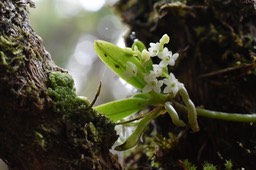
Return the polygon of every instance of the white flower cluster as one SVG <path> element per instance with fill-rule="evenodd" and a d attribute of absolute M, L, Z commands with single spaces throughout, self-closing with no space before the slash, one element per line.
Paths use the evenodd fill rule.
<path fill-rule="evenodd" d="M 174 54 L 170 51 L 169 51 L 167 47 L 163 46 L 169 42 L 169 37 L 167 34 L 163 35 L 159 42 L 155 43 L 150 43 L 150 49 L 149 47 L 147 52 L 147 50 L 143 50 L 142 53 L 142 58 L 145 60 L 149 60 L 151 56 L 152 57 L 157 57 L 161 59 L 160 63 L 158 64 L 153 64 L 153 68 L 148 75 L 145 75 L 144 79 L 147 84 L 145 86 L 142 90 L 143 93 L 147 93 L 151 91 L 155 91 L 157 93 L 161 93 L 161 87 L 162 87 L 164 83 L 166 86 L 163 91 L 163 93 L 171 93 L 175 96 L 177 92 L 178 92 L 180 88 L 184 87 L 184 85 L 178 81 L 175 77 L 173 73 L 168 74 L 164 74 L 162 70 L 166 70 L 167 73 L 168 71 L 168 65 L 173 66 L 175 65 L 175 61 L 176 61 L 179 55 L 178 53 L 174 53 Z M 161 77 L 165 78 L 161 80 L 158 79 Z"/>

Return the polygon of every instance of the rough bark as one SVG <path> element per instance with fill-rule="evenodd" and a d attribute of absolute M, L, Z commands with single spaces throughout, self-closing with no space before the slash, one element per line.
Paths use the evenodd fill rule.
<path fill-rule="evenodd" d="M 45 50 L 41 40 L 29 25 L 28 12 L 29 6 L 35 6 L 30 0 L 25 1 L 15 0 L 1 0 L 0 5 L 0 140 L 0 156 L 8 165 L 10 170 L 35 170 L 46 169 L 50 170 L 65 169 L 120 169 L 120 166 L 116 158 L 109 151 L 117 136 L 114 130 L 114 126 L 109 120 L 95 112 L 89 107 L 89 103 L 86 99 L 78 97 L 75 93 L 74 83 L 72 77 L 64 70 L 55 65 L 51 58 L 50 54 Z"/>
<path fill-rule="evenodd" d="M 256 44 L 256 0 L 236 0 L 232 1 L 226 0 L 221 1 L 217 0 L 205 0 L 167 1 L 153 0 L 145 1 L 133 0 L 129 1 L 121 0 L 116 5 L 116 10 L 122 19 L 124 23 L 130 27 L 130 31 L 126 37 L 126 42 L 129 47 L 136 38 L 148 45 L 151 42 L 157 42 L 163 34 L 167 33 L 171 38 L 171 42 L 168 46 L 172 51 L 180 53 L 179 61 L 173 71 L 180 81 L 184 83 L 196 105 L 204 107 L 208 109 L 219 111 L 245 113 L 256 113 L 256 92 L 255 88 L 256 80 L 255 72 Z M 156 126 L 159 134 L 168 139 L 166 142 L 173 146 L 169 148 L 162 144 L 155 142 L 150 142 L 146 144 L 153 147 L 147 153 L 143 152 L 147 146 L 137 152 L 136 157 L 141 154 L 141 161 L 136 161 L 137 166 L 150 167 L 152 162 L 156 162 L 164 169 L 182 169 L 183 165 L 182 160 L 187 159 L 199 167 L 206 161 L 217 165 L 218 169 L 223 169 L 226 160 L 231 159 L 234 164 L 234 169 L 243 167 L 246 169 L 255 169 L 256 143 L 256 126 L 252 124 L 235 123 L 199 118 L 201 130 L 199 133 L 191 133 L 189 129 L 184 130 L 171 126 L 171 121 L 168 116 L 156 121 Z M 168 134 L 170 132 L 175 135 L 175 139 L 171 138 Z"/>

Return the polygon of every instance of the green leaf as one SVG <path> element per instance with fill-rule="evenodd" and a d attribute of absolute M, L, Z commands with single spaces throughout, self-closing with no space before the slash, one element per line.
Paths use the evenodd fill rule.
<path fill-rule="evenodd" d="M 132 135 L 128 137 L 128 139 L 122 144 L 116 147 L 115 150 L 116 150 L 120 151 L 129 149 L 133 147 L 137 144 L 140 137 L 149 123 L 154 119 L 164 112 L 164 109 L 160 107 L 152 111 L 144 117 L 141 119 Z"/>
<path fill-rule="evenodd" d="M 133 56 L 132 50 L 130 51 L 126 49 L 123 49 L 111 43 L 105 41 L 97 40 L 94 44 L 94 48 L 97 54 L 102 61 L 113 71 L 120 77 L 125 80 L 125 81 L 138 89 L 143 89 L 146 83 L 144 80 L 145 69 L 141 64 L 141 63 L 138 58 Z M 127 63 L 129 62 L 135 64 L 137 68 L 137 72 L 136 76 L 130 77 L 128 77 L 124 74 L 127 68 Z"/>
<path fill-rule="evenodd" d="M 139 98 L 126 98 L 128 99 L 119 100 L 111 102 L 94 107 L 95 110 L 102 114 L 103 114 L 110 119 L 115 122 L 124 118 L 143 109 L 144 108 L 148 105 L 148 101 L 147 99 Z"/>
<path fill-rule="evenodd" d="M 134 95 L 133 97 L 136 98 L 140 98 L 148 101 L 148 105 L 155 106 L 160 104 L 160 105 L 164 103 L 169 100 L 170 100 L 169 96 L 164 94 L 153 92 L 155 91 L 152 91 L 148 93 L 139 93 Z"/>

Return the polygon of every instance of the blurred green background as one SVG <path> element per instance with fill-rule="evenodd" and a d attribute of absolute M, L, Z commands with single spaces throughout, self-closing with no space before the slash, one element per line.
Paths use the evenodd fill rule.
<path fill-rule="evenodd" d="M 91 100 L 93 99 L 100 81 L 102 81 L 102 87 L 100 96 L 97 101 L 97 104 L 102 103 L 119 98 L 124 98 L 129 94 L 131 89 L 125 84 L 107 68 L 101 62 L 96 55 L 93 49 L 93 44 L 94 40 L 99 39 L 109 41 L 120 46 L 124 46 L 122 37 L 125 33 L 127 28 L 123 25 L 111 7 L 116 1 L 116 0 L 64 0 L 35 0 L 36 8 L 30 8 L 30 20 L 32 27 L 39 36 L 43 39 L 43 43 L 47 51 L 51 54 L 52 58 L 58 66 L 67 69 L 74 78 L 78 95 L 86 96 Z"/>

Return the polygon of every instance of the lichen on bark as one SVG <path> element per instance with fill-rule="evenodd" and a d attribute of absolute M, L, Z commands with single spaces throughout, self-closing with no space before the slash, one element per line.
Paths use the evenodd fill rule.
<path fill-rule="evenodd" d="M 34 6 L 33 1 L 9 0 L 2 0 L 0 3 L 0 106 L 0 156 L 8 165 L 10 169 L 28 170 L 53 169 L 120 169 L 120 166 L 116 158 L 109 151 L 117 136 L 114 130 L 114 124 L 104 117 L 88 107 L 88 101 L 83 98 L 77 96 L 72 78 L 67 71 L 57 66 L 52 60 L 50 55 L 45 49 L 40 38 L 33 30 L 30 26 L 28 15 L 29 6 Z"/>

